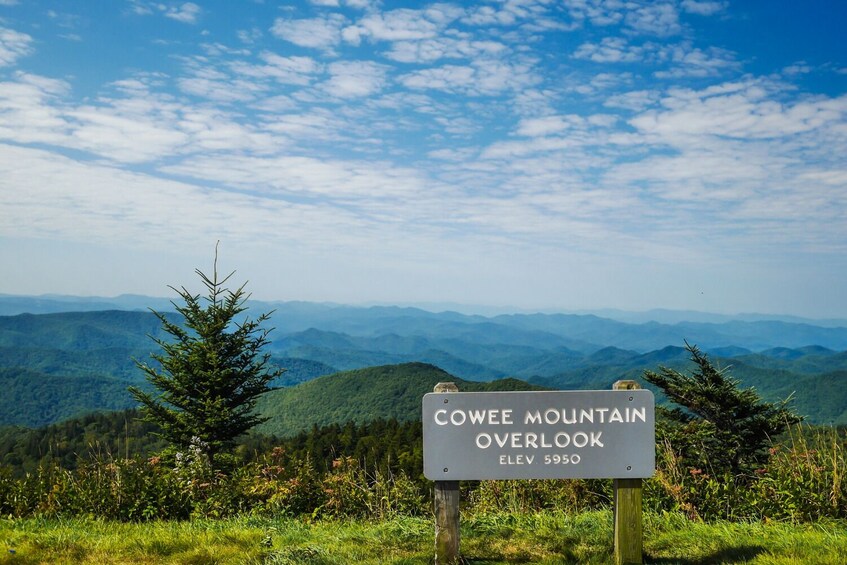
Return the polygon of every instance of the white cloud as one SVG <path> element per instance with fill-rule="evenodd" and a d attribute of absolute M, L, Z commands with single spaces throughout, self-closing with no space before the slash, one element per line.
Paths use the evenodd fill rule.
<path fill-rule="evenodd" d="M 676 5 L 664 2 L 662 3 L 649 3 L 627 12 L 624 20 L 627 26 L 635 32 L 663 37 L 679 34 L 682 30 L 679 20 Z"/>
<path fill-rule="evenodd" d="M 727 83 L 699 91 L 687 89 L 675 89 L 666 97 L 661 100 L 665 110 L 651 110 L 633 118 L 630 122 L 633 126 L 645 133 L 671 139 L 681 136 L 699 135 L 722 136 L 740 139 L 763 139 L 784 137 L 842 123 L 847 113 L 847 96 L 799 101 L 791 105 L 785 105 L 769 96 L 769 91 L 759 83 L 748 81 L 739 83 Z"/>
<path fill-rule="evenodd" d="M 578 20 L 589 20 L 593 25 L 602 26 L 608 26 L 618 24 L 623 20 L 625 11 L 627 8 L 627 3 L 621 0 L 562 0 L 572 17 Z"/>
<path fill-rule="evenodd" d="M 29 55 L 32 51 L 32 37 L 27 34 L 23 33 L 4 27 L 0 27 L 0 67 L 14 65 L 19 58 Z"/>
<path fill-rule="evenodd" d="M 470 66 L 446 65 L 441 67 L 426 69 L 410 73 L 399 79 L 407 87 L 415 89 L 460 90 L 472 88 L 475 83 L 475 70 Z"/>
<path fill-rule="evenodd" d="M 668 71 L 657 71 L 654 75 L 659 78 L 703 77 L 718 76 L 724 72 L 738 70 L 740 66 L 732 52 L 714 47 L 710 47 L 706 49 L 694 48 L 689 41 L 681 44 L 664 46 L 658 51 L 657 56 L 660 61 L 668 61 L 673 65 Z"/>
<path fill-rule="evenodd" d="M 344 98 L 369 96 L 380 91 L 385 85 L 387 68 L 383 65 L 365 61 L 337 61 L 328 66 L 330 77 L 323 85 L 323 89 L 333 96 Z"/>
<path fill-rule="evenodd" d="M 652 90 L 640 90 L 638 91 L 632 91 L 614 95 L 608 97 L 604 103 L 607 107 L 626 109 L 636 111 L 641 111 L 659 101 L 661 95 L 658 91 Z"/>
<path fill-rule="evenodd" d="M 461 92 L 471 95 L 492 95 L 508 91 L 521 91 L 538 83 L 539 79 L 531 62 L 511 61 L 483 58 L 475 61 L 470 65 L 445 65 L 413 72 L 401 76 L 398 80 L 408 88 L 417 89 L 432 89 L 453 92 Z"/>
<path fill-rule="evenodd" d="M 138 163 L 153 162 L 185 152 L 231 150 L 264 153 L 280 149 L 286 141 L 236 122 L 225 112 L 208 108 L 183 105 L 171 97 L 155 93 L 149 87 L 160 79 L 145 77 L 123 80 L 113 86 L 119 96 L 98 99 L 93 103 L 75 106 L 65 101 L 70 91 L 68 83 L 18 73 L 14 82 L 0 83 L 0 139 L 21 143 L 39 143 L 84 151 L 120 163 Z"/>
<path fill-rule="evenodd" d="M 578 47 L 573 56 L 578 59 L 585 59 L 600 63 L 619 63 L 634 62 L 642 60 L 645 56 L 643 47 L 630 45 L 624 38 L 616 37 L 606 37 L 601 40 L 600 44 L 592 43 L 583 43 Z"/>
<path fill-rule="evenodd" d="M 237 36 L 241 42 L 248 45 L 252 45 L 258 42 L 263 36 L 263 32 L 259 29 L 254 27 L 248 30 L 237 30 Z"/>
<path fill-rule="evenodd" d="M 260 99 L 250 104 L 250 107 L 262 112 L 277 113 L 281 113 L 291 111 L 298 107 L 298 103 L 289 96 L 287 95 L 274 95 L 260 98 Z"/>
<path fill-rule="evenodd" d="M 146 0 L 131 0 L 131 8 L 134 13 L 138 15 L 145 15 L 160 14 L 170 19 L 183 23 L 195 24 L 202 12 L 200 6 L 192 2 L 186 2 L 181 4 L 173 3 L 164 3 Z"/>
<path fill-rule="evenodd" d="M 261 32 L 252 16 L 234 12 L 230 37 L 216 30 L 201 45 L 189 36 L 146 47 L 160 54 L 142 73 L 125 68 L 98 85 L 72 66 L 52 71 L 64 81 L 9 71 L 0 86 L 0 160 L 0 202 L 3 234 L 38 237 L 53 233 L 82 240 L 147 242 L 152 248 L 164 242 L 227 237 L 269 245 L 323 250 L 334 263 L 339 242 L 394 267 L 396 257 L 444 259 L 443 248 L 453 246 L 455 263 L 482 249 L 538 258 L 540 264 L 555 264 L 561 249 L 579 247 L 579 257 L 618 254 L 673 263 L 679 258 L 762 252 L 774 241 L 792 249 L 844 248 L 847 177 L 842 159 L 847 150 L 847 99 L 814 92 L 815 73 L 794 85 L 790 79 L 812 66 L 802 61 L 778 63 L 767 80 L 741 75 L 751 55 L 712 47 L 696 25 L 727 8 L 726 3 L 684 0 L 493 0 L 475 4 L 420 4 L 421 9 L 384 10 L 387 3 L 374 3 L 361 12 L 348 11 L 354 1 L 315 0 L 305 13 L 283 5 Z M 137 12 L 189 22 L 198 18 L 184 3 L 163 0 L 129 3 Z M 32 37 L 0 35 L 0 65 L 19 65 L 38 46 Z M 543 32 L 577 26 L 596 26 L 577 36 Z M 26 177 L 32 194 L 15 194 Z M 837 64 L 815 70 L 838 72 Z"/>
<path fill-rule="evenodd" d="M 200 75 L 180 78 L 177 82 L 180 89 L 183 93 L 221 103 L 247 102 L 255 99 L 257 92 L 262 92 L 264 88 L 248 81 L 234 81 L 226 77 L 215 78 Z"/>
<path fill-rule="evenodd" d="M 66 82 L 19 72 L 15 74 L 15 80 L 0 83 L 0 139 L 21 143 L 61 143 L 66 137 L 69 126 L 61 110 L 61 101 L 71 88 Z"/>
<path fill-rule="evenodd" d="M 302 86 L 311 84 L 317 75 L 323 71 L 323 66 L 312 58 L 299 56 L 285 57 L 269 51 L 261 52 L 259 58 L 266 64 L 258 65 L 252 64 L 242 61 L 231 62 L 230 67 L 236 74 L 255 79 L 268 79 L 283 84 L 298 85 Z"/>
<path fill-rule="evenodd" d="M 73 139 L 72 146 L 82 149 L 125 163 L 140 163 L 174 153 L 188 141 L 188 136 L 181 132 L 174 130 L 168 123 L 160 123 L 109 108 L 97 107 L 81 107 L 67 113 L 69 119 L 73 120 L 76 124 L 71 135 Z"/>
<path fill-rule="evenodd" d="M 826 185 L 843 187 L 847 188 L 847 169 L 834 168 L 830 170 L 811 170 L 800 175 L 800 178 L 822 183 Z"/>
<path fill-rule="evenodd" d="M 440 28 L 447 23 L 442 12 L 428 12 L 424 10 L 398 9 L 382 13 L 373 13 L 365 16 L 352 25 L 345 28 L 342 34 L 345 40 L 355 45 L 359 44 L 363 38 L 375 41 L 409 41 L 426 39 L 436 37 Z"/>
<path fill-rule="evenodd" d="M 179 244 L 180 248 L 206 248 L 217 238 L 237 245 L 261 240 L 310 249 L 323 246 L 330 237 L 337 246 L 349 245 L 341 234 L 349 233 L 355 245 L 360 243 L 357 233 L 361 231 L 361 222 L 341 208 L 329 210 L 288 201 L 208 188 L 73 160 L 45 151 L 4 146 L 0 152 L 0 212 L 7 218 L 0 226 L 3 237 L 43 237 L 44 233 L 53 234 L 64 241 L 82 241 L 156 249 Z"/>
<path fill-rule="evenodd" d="M 515 24 L 517 18 L 514 12 L 504 9 L 498 10 L 493 7 L 485 5 L 470 7 L 469 12 L 466 16 L 462 18 L 462 22 L 470 25 L 485 26 L 496 25 L 509 26 Z"/>
<path fill-rule="evenodd" d="M 556 115 L 521 120 L 516 131 L 518 135 L 531 137 L 546 136 L 553 134 L 561 133 L 575 126 L 584 123 L 584 119 L 576 115 Z"/>
<path fill-rule="evenodd" d="M 782 69 L 782 75 L 793 76 L 810 73 L 812 71 L 812 67 L 803 61 L 799 61 Z"/>
<path fill-rule="evenodd" d="M 212 152 L 247 152 L 262 155 L 274 153 L 287 148 L 289 144 L 287 140 L 264 130 L 262 126 L 240 123 L 235 116 L 223 111 L 212 108 L 189 107 L 181 109 L 180 116 L 174 127 L 180 133 L 189 137 L 179 153 L 190 154 Z"/>
<path fill-rule="evenodd" d="M 732 52 L 721 48 L 711 47 L 704 49 L 695 47 L 688 41 L 676 44 L 661 44 L 654 42 L 646 42 L 640 45 L 634 45 L 622 37 L 605 37 L 599 44 L 587 42 L 580 45 L 572 55 L 576 58 L 601 63 L 625 63 L 642 62 L 658 65 L 669 65 L 669 69 L 656 71 L 653 76 L 660 78 L 704 77 L 717 76 L 727 71 L 737 70 L 740 66 Z"/>
<path fill-rule="evenodd" d="M 303 142 L 319 140 L 338 140 L 342 138 L 341 132 L 345 126 L 345 121 L 340 119 L 331 112 L 323 109 L 314 109 L 306 113 L 283 112 L 267 117 L 263 127 L 266 131 L 292 139 Z"/>
<path fill-rule="evenodd" d="M 495 56 L 504 55 L 511 50 L 500 42 L 488 40 L 481 40 L 477 41 L 465 39 L 457 39 L 449 37 L 440 37 L 418 41 L 400 41 L 393 43 L 390 50 L 384 55 L 388 58 L 399 62 L 410 63 L 430 63 L 443 58 L 454 59 L 471 59 L 483 56 Z"/>
<path fill-rule="evenodd" d="M 316 159 L 311 157 L 283 156 L 266 158 L 244 157 L 231 155 L 212 158 L 200 157 L 187 160 L 178 165 L 164 167 L 166 171 L 240 188 L 272 194 L 295 196 L 300 195 L 320 196 L 332 200 L 379 200 L 390 197 L 405 197 L 424 190 L 427 181 L 414 170 L 394 167 L 389 163 Z"/>
<path fill-rule="evenodd" d="M 722 1 L 709 1 L 687 0 L 683 0 L 680 5 L 683 10 L 689 13 L 706 16 L 712 15 L 723 11 L 728 7 L 728 2 Z"/>
<path fill-rule="evenodd" d="M 167 7 L 164 12 L 165 17 L 184 23 L 188 23 L 192 24 L 196 22 L 201 12 L 201 8 L 196 4 L 189 2 L 180 5 Z"/>
<path fill-rule="evenodd" d="M 365 9 L 371 8 L 372 4 L 377 0 L 345 0 L 345 5 L 351 8 L 360 9 L 364 10 Z"/>
<path fill-rule="evenodd" d="M 280 18 L 276 19 L 270 31 L 274 36 L 302 47 L 315 48 L 330 51 L 341 42 L 341 30 L 346 20 L 341 14 L 331 14 L 321 17 L 306 19 L 290 19 Z"/>

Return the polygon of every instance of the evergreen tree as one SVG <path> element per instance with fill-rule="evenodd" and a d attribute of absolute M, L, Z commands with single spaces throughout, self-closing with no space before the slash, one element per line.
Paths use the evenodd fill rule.
<path fill-rule="evenodd" d="M 217 276 L 217 251 L 212 276 L 196 270 L 208 292 L 205 298 L 192 294 L 185 288 L 170 287 L 182 298 L 184 304 L 172 303 L 183 319 L 182 326 L 174 323 L 161 313 L 154 311 L 164 330 L 172 339 L 154 339 L 163 352 L 150 355 L 161 367 L 135 362 L 160 394 L 156 397 L 136 387 L 130 387 L 131 394 L 141 403 L 145 419 L 158 425 L 164 438 L 182 451 L 201 450 L 215 465 L 217 455 L 232 451 L 235 439 L 266 419 L 254 413 L 254 405 L 260 395 L 270 390 L 269 383 L 280 376 L 284 370 L 270 366 L 270 355 L 261 351 L 269 343 L 267 336 L 271 330 L 262 327 L 272 313 L 261 314 L 255 321 L 240 315 L 246 310 L 245 302 L 250 298 L 244 291 L 246 283 L 233 291 L 225 287 L 234 272 L 221 279 Z"/>
<path fill-rule="evenodd" d="M 791 425 L 802 419 L 787 408 L 788 400 L 776 404 L 764 402 L 753 388 L 738 389 L 738 381 L 728 376 L 725 370 L 716 369 L 704 354 L 686 342 L 686 346 L 697 369 L 689 376 L 662 366 L 659 372 L 644 371 L 644 379 L 662 389 L 669 399 L 682 408 L 660 411 L 665 416 L 664 425 L 657 427 L 657 439 L 669 441 L 690 465 L 706 468 L 713 473 L 729 473 L 736 475 L 750 472 L 760 467 L 767 457 L 767 449 L 771 444 L 771 439 L 781 434 Z"/>

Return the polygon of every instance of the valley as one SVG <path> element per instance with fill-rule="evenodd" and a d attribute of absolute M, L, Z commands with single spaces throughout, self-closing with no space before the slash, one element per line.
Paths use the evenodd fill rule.
<path fill-rule="evenodd" d="M 682 370 L 689 365 L 685 342 L 696 344 L 745 387 L 754 387 L 768 401 L 792 397 L 792 406 L 812 424 L 847 425 L 847 393 L 841 385 L 847 378 L 847 328 L 830 321 L 815 326 L 807 320 L 745 319 L 664 323 L 620 321 L 586 314 L 517 314 L 485 316 L 395 307 L 362 307 L 296 303 L 252 303 L 248 315 L 273 309 L 270 352 L 274 364 L 288 369 L 259 404 L 260 412 L 273 418 L 263 432 L 288 436 L 311 426 L 351 420 L 362 422 L 375 417 L 406 419 L 418 417 L 420 397 L 440 380 L 459 380 L 466 391 L 482 386 L 564 389 L 607 389 L 618 379 L 639 379 L 644 370 L 666 366 Z M 0 382 L 7 392 L 0 400 L 0 425 L 39 427 L 91 412 L 129 409 L 135 406 L 125 387 L 146 384 L 135 362 L 150 362 L 150 354 L 159 348 L 153 340 L 164 338 L 155 315 L 140 308 L 143 299 L 135 296 L 122 302 L 25 300 L 0 296 L 0 331 Z M 30 314 L 18 310 L 45 311 L 53 307 L 68 311 Z M 84 310 L 88 307 L 114 306 L 126 309 Z M 149 303 L 162 307 L 162 299 L 148 299 Z"/>

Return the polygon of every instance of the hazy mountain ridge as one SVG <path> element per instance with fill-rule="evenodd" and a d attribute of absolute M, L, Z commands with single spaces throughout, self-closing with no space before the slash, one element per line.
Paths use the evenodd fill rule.
<path fill-rule="evenodd" d="M 435 313 L 413 308 L 379 306 L 368 308 L 295 302 L 278 304 L 270 322 L 274 328 L 269 349 L 276 363 L 289 369 L 274 385 L 289 386 L 341 371 L 418 362 L 435 365 L 457 378 L 486 382 L 510 376 L 551 388 L 607 388 L 619 378 L 640 378 L 645 369 L 656 370 L 660 364 L 686 370 L 689 358 L 683 347 L 685 340 L 708 352 L 718 366 L 732 366 L 732 374 L 747 386 L 756 386 L 767 399 L 778 400 L 795 392 L 797 411 L 811 415 L 811 421 L 847 423 L 847 394 L 837 387 L 842 370 L 847 372 L 847 329 L 776 321 L 662 324 L 654 322 L 633 325 L 592 315 L 554 314 L 512 314 L 490 317 L 452 312 Z M 73 404 L 81 411 L 134 406 L 124 387 L 142 379 L 133 359 L 150 362 L 150 353 L 159 349 L 150 336 L 164 338 L 157 317 L 149 311 L 113 310 L 0 316 L 0 368 L 25 375 L 33 389 L 50 388 L 44 398 L 56 399 L 56 378 L 83 380 L 103 389 L 101 394 L 82 395 L 86 402 Z M 49 407 L 33 406 L 33 412 L 49 419 L 53 413 Z M 0 410 L 0 423 L 21 423 Z M 254 315 L 266 310 L 253 303 L 247 313 Z M 826 391 L 820 383 L 831 383 L 834 390 Z M 29 400 L 38 404 L 40 396 L 34 393 Z"/>

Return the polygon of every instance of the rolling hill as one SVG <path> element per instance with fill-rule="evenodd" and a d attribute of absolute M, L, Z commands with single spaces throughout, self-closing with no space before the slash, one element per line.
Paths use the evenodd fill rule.
<path fill-rule="evenodd" d="M 434 313 L 412 308 L 386 307 L 359 308 L 326 304 L 280 303 L 270 322 L 275 326 L 269 348 L 274 363 L 289 370 L 273 385 L 287 387 L 339 372 L 378 366 L 425 362 L 467 381 L 495 381 L 509 376 L 541 386 L 566 389 L 606 388 L 620 378 L 640 378 L 643 371 L 664 365 L 683 370 L 688 367 L 684 339 L 706 351 L 718 366 L 729 367 L 744 386 L 755 386 L 766 400 L 779 400 L 793 394 L 796 409 L 814 423 L 847 424 L 847 390 L 840 386 L 847 364 L 847 328 L 833 324 L 818 327 L 805 321 L 763 320 L 754 319 L 703 322 L 631 323 L 588 315 L 552 314 L 514 314 L 489 317 L 448 312 Z M 157 317 L 146 311 L 112 310 L 0 316 L 0 370 L 19 400 L 0 410 L 0 424 L 38 425 L 90 411 L 134 407 L 125 387 L 142 379 L 133 359 L 149 361 L 150 352 L 159 349 L 150 337 L 163 337 Z M 127 302 L 137 306 L 144 298 L 132 296 Z M 0 295 L 0 312 L 8 299 Z M 25 307 L 26 300 L 17 300 L 17 307 Z"/>
<path fill-rule="evenodd" d="M 424 363 L 409 363 L 405 364 L 382 366 L 343 372 L 318 378 L 291 388 L 281 389 L 265 394 L 257 403 L 257 411 L 270 420 L 256 428 L 260 433 L 282 437 L 289 437 L 299 432 L 332 424 L 343 424 L 350 421 L 362 424 L 378 419 L 396 419 L 400 421 L 412 421 L 420 418 L 421 400 L 424 394 L 431 392 L 437 383 L 451 381 L 456 383 L 461 391 L 543 390 L 539 387 L 514 379 L 506 379 L 483 383 L 466 381 L 455 377 L 437 367 Z"/>

